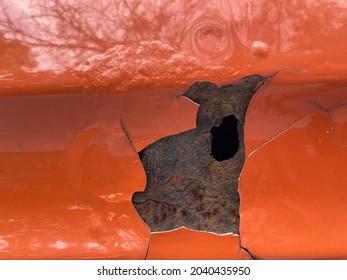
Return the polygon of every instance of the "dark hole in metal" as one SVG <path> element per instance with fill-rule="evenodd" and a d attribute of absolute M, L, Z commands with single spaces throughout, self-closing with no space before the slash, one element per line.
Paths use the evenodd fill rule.
<path fill-rule="evenodd" d="M 215 126 L 211 128 L 212 140 L 212 156 L 218 161 L 222 161 L 227 160 L 231 158 L 238 152 L 239 146 L 239 139 L 237 127 L 238 123 L 237 119 L 234 115 L 230 115 L 223 118 L 221 124 L 217 127 Z"/>
<path fill-rule="evenodd" d="M 152 231 L 165 231 L 181 227 L 218 233 L 225 233 L 229 232 L 238 233 L 239 221 L 239 204 L 238 181 L 245 159 L 244 141 L 243 130 L 247 108 L 252 97 L 258 88 L 267 81 L 268 77 L 255 75 L 245 77 L 234 84 L 230 84 L 219 87 L 213 83 L 205 82 L 198 82 L 194 84 L 185 92 L 176 98 L 187 98 L 199 104 L 196 122 L 196 128 L 185 132 L 163 138 L 151 144 L 139 153 L 140 158 L 145 170 L 147 178 L 147 184 L 144 192 L 135 193 L 133 197 L 133 204 L 142 218 L 150 227 Z"/>

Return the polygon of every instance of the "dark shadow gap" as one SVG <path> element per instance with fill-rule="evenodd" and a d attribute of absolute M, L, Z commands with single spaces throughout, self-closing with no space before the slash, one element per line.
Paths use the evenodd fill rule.
<path fill-rule="evenodd" d="M 214 159 L 218 161 L 222 161 L 227 160 L 231 158 L 238 152 L 239 146 L 239 137 L 237 128 L 238 122 L 234 115 L 230 115 L 223 118 L 221 123 L 218 127 L 214 126 L 211 130 L 212 138 L 212 148 L 211 152 Z"/>

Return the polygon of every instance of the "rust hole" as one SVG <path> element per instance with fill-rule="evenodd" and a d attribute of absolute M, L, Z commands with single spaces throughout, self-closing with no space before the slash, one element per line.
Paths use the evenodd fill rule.
<path fill-rule="evenodd" d="M 149 145 L 138 154 L 146 171 L 147 183 L 145 191 L 133 194 L 133 202 L 135 207 L 142 218 L 150 227 L 152 231 L 166 231 L 181 227 L 218 233 L 225 233 L 229 232 L 238 233 L 239 221 L 239 205 L 238 180 L 245 160 L 243 136 L 243 127 L 247 108 L 252 97 L 256 91 L 268 78 L 256 75 L 243 78 L 235 84 L 225 85 L 221 87 L 209 82 L 198 82 L 193 85 L 182 95 L 199 104 L 196 122 L 196 128 L 179 134 L 163 138 Z"/>
<path fill-rule="evenodd" d="M 238 152 L 239 146 L 239 139 L 237 126 L 238 122 L 234 115 L 230 115 L 223 118 L 221 124 L 218 126 L 214 126 L 211 128 L 212 140 L 212 156 L 218 161 L 222 161 L 227 160 L 231 158 Z"/>

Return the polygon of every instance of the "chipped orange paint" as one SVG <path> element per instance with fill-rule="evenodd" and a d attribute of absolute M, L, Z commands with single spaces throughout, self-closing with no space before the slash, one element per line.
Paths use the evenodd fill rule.
<path fill-rule="evenodd" d="M 92 95 L 88 94 L 21 96 L 5 96 L 1 98 L 0 127 L 1 134 L 0 145 L 0 168 L 1 172 L 0 205 L 1 218 L 0 229 L 0 258 L 12 259 L 29 258 L 110 258 L 143 259 L 147 250 L 150 230 L 139 217 L 131 202 L 131 198 L 134 192 L 143 191 L 145 186 L 145 174 L 137 153 L 144 146 L 164 136 L 186 130 L 195 126 L 196 106 L 184 99 L 176 100 L 177 90 L 170 89 L 163 93 L 159 91 L 151 93 L 151 100 L 147 100 L 147 95 L 142 93 L 128 95 Z M 160 103 L 159 108 L 151 114 L 140 106 L 145 102 L 153 107 Z M 185 119 L 181 116 L 185 111 Z"/>
<path fill-rule="evenodd" d="M 249 109 L 246 122 L 246 152 L 248 156 L 241 180 L 241 240 L 243 245 L 260 258 L 283 257 L 343 257 L 344 219 L 337 214 L 344 213 L 343 165 L 344 148 L 347 143 L 345 99 L 347 24 L 347 8 L 344 1 L 219 1 L 212 1 L 202 6 L 199 0 L 151 1 L 91 1 L 88 5 L 82 0 L 69 1 L 55 0 L 48 7 L 40 1 L 2 0 L 0 4 L 0 52 L 1 56 L 0 77 L 0 258 L 144 258 L 150 237 L 150 230 L 140 219 L 130 203 L 133 192 L 144 190 L 145 182 L 144 172 L 136 152 L 159 138 L 193 128 L 197 106 L 185 100 L 174 98 L 194 82 L 204 80 L 216 83 L 229 83 L 249 74 L 268 74 L 282 68 L 287 68 L 257 93 Z M 238 237 L 217 237 L 213 234 L 179 230 L 171 233 L 151 234 L 150 258 L 195 258 L 202 245 L 183 253 L 180 246 L 174 247 L 170 245 L 193 240 L 206 242 L 210 258 L 237 258 Z M 322 167 L 326 172 L 322 181 L 312 174 L 321 172 Z M 300 139 L 302 153 L 292 153 Z M 329 210 L 324 212 L 319 202 L 323 199 Z M 163 255 L 166 246 L 171 247 L 169 255 Z M 257 203 L 263 199 L 266 207 L 262 208 Z M 223 250 L 223 243 L 226 249 L 232 243 L 230 253 Z M 266 192 L 272 200 L 266 202 Z M 307 249 L 300 251 L 299 244 Z M 343 245 L 338 250 L 337 241 Z M 117 26 L 116 31 L 109 26 Z"/>
<path fill-rule="evenodd" d="M 181 260 L 188 259 L 196 259 L 200 260 L 207 259 L 234 259 L 241 260 L 252 259 L 247 252 L 240 248 L 240 239 L 238 235 L 228 234 L 223 235 L 191 230 L 185 228 L 181 228 L 176 230 L 165 232 L 151 233 L 150 244 L 147 257 L 146 259 L 158 260 L 173 259 Z"/>
<path fill-rule="evenodd" d="M 347 230 L 347 220 L 343 213 L 347 212 L 347 197 L 345 163 L 347 159 L 347 149 L 344 129 L 347 122 L 347 80 L 337 82 L 330 79 L 321 78 L 318 82 L 304 75 L 297 74 L 294 81 L 283 72 L 269 82 L 269 87 L 262 88 L 253 99 L 248 112 L 248 118 L 245 129 L 247 157 L 240 180 L 241 220 L 240 234 L 242 246 L 248 249 L 256 258 L 271 259 L 285 258 L 296 259 L 312 259 L 347 258 L 347 244 L 345 238 Z"/>

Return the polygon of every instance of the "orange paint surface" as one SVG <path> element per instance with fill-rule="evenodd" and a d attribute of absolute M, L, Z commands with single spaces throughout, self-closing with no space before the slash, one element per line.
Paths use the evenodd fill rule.
<path fill-rule="evenodd" d="M 151 101 L 143 94 L 105 96 L 82 94 L 1 97 L 0 128 L 1 137 L 0 144 L 0 259 L 70 258 L 91 258 L 144 259 L 147 250 L 150 230 L 139 217 L 131 202 L 133 192 L 145 190 L 145 174 L 137 153 L 145 145 L 161 137 L 189 129 L 195 126 L 196 106 L 184 99 L 176 100 L 176 90 L 163 92 L 154 92 Z M 144 102 L 158 107 L 150 119 L 147 109 L 140 106 Z M 157 134 L 152 126 L 161 128 Z M 184 121 L 181 112 L 186 112 Z"/>
<path fill-rule="evenodd" d="M 256 258 L 269 259 L 312 259 L 347 258 L 347 243 L 345 238 L 347 230 L 347 221 L 344 214 L 347 210 L 347 199 L 345 163 L 347 159 L 347 149 L 344 128 L 347 121 L 347 82 L 338 82 L 329 80 L 311 81 L 306 77 L 297 76 L 295 82 L 288 83 L 287 76 L 279 74 L 269 84 L 260 90 L 250 105 L 245 130 L 246 145 L 248 156 L 240 178 L 241 222 L 240 234 L 242 246 L 248 249 Z"/>
<path fill-rule="evenodd" d="M 67 152 L 55 151 L 45 152 L 0 152 L 1 184 L 0 207 L 1 216 L 0 230 L 1 234 L 0 241 L 1 246 L 0 259 L 46 259 L 124 258 L 143 258 L 146 251 L 149 234 L 149 229 L 142 222 L 129 200 L 122 198 L 128 194 L 117 193 L 116 185 L 112 192 L 100 185 L 99 192 L 113 198 L 108 200 L 94 195 L 88 186 L 81 186 L 80 181 L 84 174 L 84 169 L 78 173 L 74 173 L 79 166 L 77 158 L 73 166 L 66 157 Z M 107 164 L 111 167 L 128 165 L 130 169 L 138 157 L 133 154 L 132 159 L 125 160 L 120 157 L 104 159 L 103 165 Z M 143 179 L 141 171 L 137 184 L 132 187 L 143 188 Z M 128 175 L 123 169 L 117 168 L 123 177 Z"/>
<path fill-rule="evenodd" d="M 140 219 L 131 204 L 131 195 L 145 187 L 145 176 L 137 152 L 156 140 L 194 127 L 197 107 L 185 99 L 175 97 L 196 81 L 229 83 L 247 75 L 272 73 L 283 68 L 288 70 L 279 74 L 257 93 L 249 109 L 245 130 L 247 161 L 241 180 L 241 244 L 260 258 L 283 257 L 344 257 L 342 237 L 345 231 L 343 218 L 344 180 L 342 170 L 346 141 L 346 87 L 347 5 L 342 1 L 211 1 L 202 5 L 200 0 L 148 1 L 71 1 L 55 0 L 49 6 L 40 1 L 0 0 L 0 258 L 144 258 L 151 237 L 149 258 L 248 258 L 238 249 L 238 236 L 218 236 L 186 230 L 150 235 L 150 230 Z M 197 245 L 189 251 L 181 252 L 180 242 Z M 203 249 L 197 242 L 206 242 Z M 326 211 L 319 205 L 328 205 Z"/>
<path fill-rule="evenodd" d="M 47 89 L 56 92 L 70 92 L 85 86 L 94 91 L 121 93 L 146 89 L 188 85 L 199 80 L 221 83 L 233 81 L 250 74 L 267 74 L 282 68 L 306 73 L 310 75 L 339 75 L 346 72 L 347 68 L 345 57 L 347 40 L 346 36 L 347 26 L 346 22 L 347 8 L 343 0 L 328 1 L 318 0 L 313 3 L 309 1 L 213 1 L 203 5 L 197 0 L 184 1 L 180 0 L 159 2 L 155 1 L 95 1 L 86 4 L 83 0 L 66 1 L 56 0 L 50 6 L 40 5 L 40 1 L 36 0 L 27 2 L 3 0 L 1 6 L 0 47 L 2 54 L 0 73 L 0 90 L 2 95 L 24 94 L 31 92 L 45 94 Z"/>
<path fill-rule="evenodd" d="M 211 233 L 195 231 L 183 228 L 167 232 L 155 233 L 151 233 L 150 243 L 146 260 L 147 259 L 157 260 L 174 259 L 180 260 L 191 259 L 196 259 L 200 260 L 207 259 L 234 259 L 240 260 L 252 259 L 247 252 L 240 248 L 240 240 L 239 236 L 231 234 L 219 235 Z"/>

